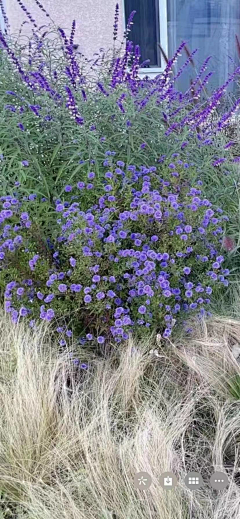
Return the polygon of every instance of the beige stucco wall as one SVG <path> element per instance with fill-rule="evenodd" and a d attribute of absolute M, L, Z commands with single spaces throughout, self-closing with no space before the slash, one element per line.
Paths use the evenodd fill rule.
<path fill-rule="evenodd" d="M 90 57 L 101 48 L 109 49 L 112 45 L 114 15 L 116 3 L 116 0 L 39 0 L 44 6 L 54 21 L 61 27 L 65 29 L 70 28 L 73 19 L 75 19 L 77 24 L 75 42 L 79 44 L 79 49 L 85 56 Z M 16 0 L 6 0 L 6 8 L 11 28 L 11 32 L 18 32 L 22 22 L 28 19 Z M 28 10 L 37 21 L 39 26 L 48 23 L 48 19 L 44 14 L 37 6 L 34 0 L 21 0 Z M 124 22 L 123 9 L 123 0 L 119 0 L 120 10 L 120 34 L 122 34 Z M 27 32 L 27 25 L 24 25 L 24 31 Z"/>

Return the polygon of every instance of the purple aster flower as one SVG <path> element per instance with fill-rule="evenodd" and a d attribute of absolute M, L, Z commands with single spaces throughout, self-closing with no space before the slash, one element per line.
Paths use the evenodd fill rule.
<path fill-rule="evenodd" d="M 103 336 L 99 336 L 97 337 L 97 341 L 99 344 L 103 344 L 105 342 L 105 338 Z"/>
<path fill-rule="evenodd" d="M 78 182 L 77 185 L 78 189 L 84 189 L 85 185 L 85 183 L 83 182 Z"/>
<path fill-rule="evenodd" d="M 22 212 L 24 213 L 21 213 L 20 217 L 22 221 L 26 221 L 29 220 L 29 216 L 27 212 Z"/>
<path fill-rule="evenodd" d="M 29 323 L 29 327 L 34 328 L 36 323 L 36 321 L 35 320 L 31 320 Z"/>
<path fill-rule="evenodd" d="M 23 160 L 22 163 L 23 166 L 27 167 L 29 164 L 30 163 L 26 160 Z"/>
<path fill-rule="evenodd" d="M 85 295 L 84 300 L 85 303 L 90 303 L 92 301 L 92 297 L 89 295 Z"/>
<path fill-rule="evenodd" d="M 143 305 L 141 305 L 138 309 L 138 313 L 143 314 L 147 313 L 146 312 L 146 307 Z"/>
<path fill-rule="evenodd" d="M 71 256 L 69 261 L 72 268 L 73 266 L 73 269 L 76 265 L 76 259 L 72 257 Z"/>
<path fill-rule="evenodd" d="M 51 320 L 55 317 L 55 313 L 53 309 L 48 309 L 46 313 L 46 320 L 50 321 Z"/>
<path fill-rule="evenodd" d="M 205 214 L 207 218 L 211 218 L 214 214 L 214 211 L 210 209 L 208 209 Z"/>
<path fill-rule="evenodd" d="M 80 292 L 82 288 L 82 285 L 78 284 L 73 284 L 70 286 L 70 290 L 73 292 Z"/>
<path fill-rule="evenodd" d="M 62 212 L 64 209 L 64 205 L 62 204 L 57 204 L 56 207 L 56 211 L 58 212 Z"/>
<path fill-rule="evenodd" d="M 21 287 L 17 289 L 17 295 L 22 296 L 24 293 L 24 288 Z"/>
<path fill-rule="evenodd" d="M 93 172 L 89 172 L 87 176 L 89 177 L 87 178 L 91 180 L 95 177 L 95 173 Z"/>
<path fill-rule="evenodd" d="M 191 271 L 191 268 L 189 267 L 184 267 L 183 272 L 187 275 L 189 275 Z"/>
<path fill-rule="evenodd" d="M 99 292 L 96 294 L 96 298 L 99 300 L 101 300 L 105 298 L 105 296 L 104 292 Z"/>
<path fill-rule="evenodd" d="M 27 308 L 23 307 L 21 307 L 19 313 L 19 315 L 24 317 L 25 316 L 29 313 L 28 312 Z"/>
<path fill-rule="evenodd" d="M 61 293 L 62 293 L 66 292 L 67 288 L 67 285 L 65 284 L 59 284 L 58 289 Z"/>
<path fill-rule="evenodd" d="M 170 297 L 172 295 L 170 290 L 163 290 L 163 293 L 164 297 Z"/>
<path fill-rule="evenodd" d="M 98 275 L 94 275 L 92 279 L 93 283 L 96 283 L 100 282 L 101 277 Z"/>
<path fill-rule="evenodd" d="M 110 290 L 107 291 L 107 296 L 111 298 L 114 298 L 116 295 L 114 291 Z"/>
<path fill-rule="evenodd" d="M 105 191 L 108 192 L 112 191 L 113 187 L 110 185 L 106 185 L 104 188 Z"/>
<path fill-rule="evenodd" d="M 47 295 L 44 300 L 44 302 L 48 303 L 52 301 L 54 299 L 55 295 L 53 293 L 48 295 Z"/>

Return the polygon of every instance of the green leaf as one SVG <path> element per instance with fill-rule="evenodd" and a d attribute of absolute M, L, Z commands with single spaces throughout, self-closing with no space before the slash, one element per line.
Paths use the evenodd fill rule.
<path fill-rule="evenodd" d="M 50 161 L 50 165 L 52 165 L 53 162 L 58 153 L 62 146 L 62 145 L 61 141 L 54 149 L 53 152 L 52 157 Z"/>

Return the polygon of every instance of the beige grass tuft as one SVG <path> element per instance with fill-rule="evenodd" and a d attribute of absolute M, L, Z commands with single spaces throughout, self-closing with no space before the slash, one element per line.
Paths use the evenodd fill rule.
<path fill-rule="evenodd" d="M 5 316 L 0 317 L 0 493 L 4 492 L 5 499 L 18 509 L 18 519 L 127 519 L 240 519 L 240 491 L 233 478 L 240 465 L 239 453 L 240 437 L 240 402 L 229 393 L 228 379 L 239 372 L 239 366 L 231 352 L 232 344 L 240 341 L 240 321 L 216 319 L 196 328 L 194 339 L 182 340 L 177 344 L 159 345 L 159 357 L 148 352 L 156 347 L 150 343 L 138 344 L 131 342 L 107 359 L 94 359 L 88 372 L 75 370 L 67 352 L 59 355 L 56 346 L 49 344 L 45 327 L 35 333 L 20 327 L 13 327 Z M 228 489 L 216 496 L 209 484 L 209 477 L 214 470 L 226 470 L 231 481 Z M 184 486 L 184 477 L 189 470 L 202 471 L 205 483 L 203 490 L 193 493 Z M 142 493 L 134 488 L 133 481 L 135 472 L 145 471 L 151 474 L 153 481 L 149 491 Z M 172 470 L 180 481 L 175 491 L 167 492 L 160 487 L 159 480 L 161 473 Z"/>

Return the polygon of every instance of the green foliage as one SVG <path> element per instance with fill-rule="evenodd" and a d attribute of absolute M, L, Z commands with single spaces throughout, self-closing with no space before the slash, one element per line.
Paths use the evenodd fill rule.
<path fill-rule="evenodd" d="M 227 382 L 228 391 L 235 400 L 240 400 L 240 375 L 238 374 L 236 374 L 229 380 Z"/>

